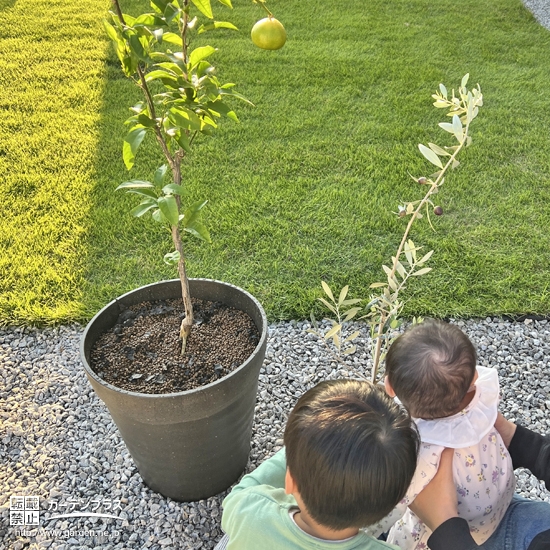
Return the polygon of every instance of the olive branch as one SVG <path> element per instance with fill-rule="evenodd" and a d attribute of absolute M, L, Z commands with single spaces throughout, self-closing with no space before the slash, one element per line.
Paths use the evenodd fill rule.
<path fill-rule="evenodd" d="M 479 109 L 483 104 L 483 97 L 479 85 L 471 90 L 467 90 L 468 73 L 462 79 L 457 96 L 453 88 L 450 99 L 445 85 L 440 84 L 439 89 L 432 97 L 436 108 L 447 109 L 451 122 L 440 122 L 439 126 L 454 137 L 459 144 L 444 147 L 431 143 L 418 145 L 421 154 L 439 170 L 427 177 L 411 177 L 416 182 L 427 187 L 424 198 L 400 205 L 396 214 L 401 218 L 410 217 L 395 255 L 391 257 L 391 266 L 382 265 L 387 281 L 372 283 L 369 288 L 380 293 L 371 295 L 365 308 L 357 306 L 363 299 L 348 299 L 348 284 L 341 290 L 337 301 L 327 282 L 321 281 L 326 298 L 319 298 L 322 304 L 331 311 L 335 318 L 329 318 L 332 327 L 323 334 L 312 313 L 311 317 L 313 328 L 307 330 L 323 339 L 326 344 L 331 341 L 335 351 L 331 350 L 337 360 L 356 351 L 353 341 L 361 334 L 357 330 L 348 336 L 343 335 L 346 324 L 355 319 L 360 320 L 366 319 L 370 327 L 372 366 L 371 380 L 376 383 L 380 365 L 401 321 L 399 317 L 404 305 L 400 297 L 401 291 L 405 289 L 410 277 L 424 276 L 433 269 L 425 266 L 433 254 L 433 249 L 420 257 L 416 254 L 421 250 L 409 237 L 414 222 L 423 217 L 424 210 L 431 228 L 430 209 L 437 217 L 443 214 L 443 207 L 435 205 L 432 199 L 444 183 L 447 170 L 459 167 L 458 154 L 472 142 L 469 132 L 471 122 L 477 117 Z M 367 311 L 364 315 L 356 317 L 362 311 Z M 413 323 L 421 321 L 414 317 Z"/>

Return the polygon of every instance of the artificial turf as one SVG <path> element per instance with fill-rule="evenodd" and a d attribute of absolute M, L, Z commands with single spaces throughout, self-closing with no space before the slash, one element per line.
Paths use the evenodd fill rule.
<path fill-rule="evenodd" d="M 452 137 L 437 127 L 445 115 L 432 107 L 431 95 L 441 82 L 457 88 L 463 73 L 482 86 L 485 104 L 472 126 L 473 144 L 461 154 L 462 165 L 450 174 L 437 199 L 446 213 L 434 221 L 435 232 L 421 219 L 410 237 L 427 251 L 433 248 L 432 273 L 412 281 L 406 292 L 405 314 L 461 317 L 550 312 L 550 208 L 550 114 L 547 91 L 550 80 L 550 35 L 517 0 L 476 1 L 384 0 L 335 2 L 272 0 L 267 4 L 286 28 L 289 41 L 275 53 L 254 48 L 248 35 L 254 22 L 265 14 L 248 0 L 233 0 L 234 11 L 213 2 L 219 18 L 234 21 L 239 32 L 222 30 L 200 37 L 220 49 L 212 59 L 222 80 L 233 82 L 256 106 L 235 104 L 241 123 L 223 122 L 214 137 L 197 142 L 183 174 L 190 200 L 209 199 L 204 218 L 214 242 L 210 245 L 188 238 L 185 243 L 190 276 L 222 279 L 246 288 L 262 302 L 271 320 L 307 317 L 321 294 L 322 278 L 335 289 L 349 283 L 352 297 L 367 297 L 369 283 L 384 279 L 380 264 L 389 262 L 401 238 L 404 222 L 392 213 L 402 201 L 422 198 L 422 189 L 407 175 L 430 173 L 430 165 L 419 153 L 417 143 L 452 144 Z M 137 200 L 113 189 L 126 179 L 150 178 L 162 159 L 153 142 L 145 143 L 129 175 L 120 158 L 128 107 L 140 99 L 139 92 L 123 75 L 100 23 L 110 4 L 105 0 L 39 0 L 30 8 L 18 0 L 0 0 L 3 29 L 0 35 L 0 307 L 1 324 L 47 324 L 86 319 L 112 298 L 139 285 L 176 275 L 161 259 L 171 248 L 170 237 L 150 220 L 132 218 L 128 212 Z M 124 10 L 134 15 L 145 2 L 121 0 Z"/>

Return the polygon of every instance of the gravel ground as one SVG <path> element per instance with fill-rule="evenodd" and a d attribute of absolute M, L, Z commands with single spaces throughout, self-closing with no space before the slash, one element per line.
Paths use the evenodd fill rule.
<path fill-rule="evenodd" d="M 0 470 L 0 549 L 47 548 L 58 550 L 73 548 L 211 549 L 220 538 L 221 503 L 225 493 L 198 503 L 182 504 L 165 499 L 144 486 L 106 410 L 87 382 L 78 354 L 81 327 L 74 326 L 43 330 L 27 329 L 0 330 L 0 392 L 1 406 L 0 459 L 5 466 Z M 321 380 L 369 374 L 368 341 L 359 339 L 358 351 L 343 365 L 334 362 L 316 337 L 304 331 L 310 326 L 305 322 L 271 324 L 266 360 L 260 376 L 259 401 L 257 406 L 249 471 L 279 449 L 287 414 L 299 395 Z M 502 388 L 502 410 L 507 417 L 542 433 L 550 432 L 550 322 L 543 321 L 512 322 L 489 318 L 485 320 L 457 321 L 478 348 L 480 364 L 498 369 Z M 40 497 L 40 531 L 19 533 L 10 525 L 10 496 L 36 496 Z M 526 497 L 550 500 L 550 494 L 530 473 L 517 471 L 518 491 Z M 71 512 L 71 505 L 76 510 L 95 510 L 99 513 L 113 512 L 119 519 L 80 518 L 48 521 L 50 515 Z"/>

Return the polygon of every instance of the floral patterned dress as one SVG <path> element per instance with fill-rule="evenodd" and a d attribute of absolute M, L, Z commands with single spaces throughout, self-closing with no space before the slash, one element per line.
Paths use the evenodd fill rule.
<path fill-rule="evenodd" d="M 432 532 L 407 507 L 431 480 L 437 471 L 441 454 L 445 447 L 454 449 L 453 470 L 458 496 L 458 514 L 468 521 L 473 539 L 479 544 L 485 542 L 495 530 L 507 510 L 515 490 L 515 478 L 510 456 L 499 434 L 494 427 L 496 418 L 499 395 L 498 375 L 496 370 L 478 366 L 475 396 L 467 407 L 453 416 L 434 420 L 415 419 L 422 440 L 416 472 L 406 496 L 388 516 L 367 530 L 370 534 L 377 536 L 392 526 L 387 541 L 407 550 L 423 550 L 428 548 L 427 541 Z"/>

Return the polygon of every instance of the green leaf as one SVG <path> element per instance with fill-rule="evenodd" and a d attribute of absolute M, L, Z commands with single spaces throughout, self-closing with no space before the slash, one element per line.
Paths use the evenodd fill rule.
<path fill-rule="evenodd" d="M 182 47 L 183 43 L 181 36 L 180 36 L 175 33 L 171 32 L 167 32 L 163 34 L 163 41 L 169 43 Z"/>
<path fill-rule="evenodd" d="M 151 0 L 151 4 L 159 10 L 159 12 L 164 13 L 165 10 L 169 1 L 170 0 Z"/>
<path fill-rule="evenodd" d="M 154 199 L 155 200 L 157 199 L 157 195 L 155 191 L 148 189 L 130 189 L 126 192 L 143 196 Z"/>
<path fill-rule="evenodd" d="M 176 17 L 177 17 L 180 12 L 180 11 L 176 6 L 171 3 L 167 3 L 163 13 L 167 23 L 169 23 Z"/>
<path fill-rule="evenodd" d="M 161 197 L 157 200 L 158 206 L 160 210 L 165 217 L 172 226 L 177 226 L 179 222 L 179 213 L 177 203 L 175 198 L 172 194 L 167 196 Z"/>
<path fill-rule="evenodd" d="M 431 149 L 421 144 L 418 145 L 420 151 L 425 158 L 430 162 L 435 165 L 441 168 L 443 168 L 441 161 L 434 151 Z"/>
<path fill-rule="evenodd" d="M 148 181 L 136 180 L 133 180 L 122 183 L 115 190 L 126 189 L 154 189 L 154 185 Z"/>
<path fill-rule="evenodd" d="M 163 187 L 162 191 L 166 194 L 180 195 L 180 196 L 184 194 L 184 189 L 181 185 L 173 184 L 175 183 L 170 183 Z"/>
<path fill-rule="evenodd" d="M 467 75 L 464 75 L 461 81 L 461 87 L 464 88 L 466 86 L 469 79 L 469 73 L 465 74 Z"/>
<path fill-rule="evenodd" d="M 161 165 L 155 172 L 154 177 L 154 181 L 155 185 L 160 187 L 162 184 L 167 171 L 168 167 L 167 165 Z"/>
<path fill-rule="evenodd" d="M 238 28 L 233 24 L 229 22 L 215 21 L 214 22 L 203 24 L 198 28 L 197 34 L 201 34 L 205 32 L 220 28 L 225 28 L 233 30 L 238 30 Z"/>
<path fill-rule="evenodd" d="M 201 119 L 192 111 L 183 107 L 172 107 L 169 111 L 169 115 L 172 120 L 177 126 L 186 130 L 199 131 L 201 128 Z"/>
<path fill-rule="evenodd" d="M 152 213 L 152 217 L 155 221 L 164 225 L 168 223 L 168 221 L 159 209 L 158 208 Z"/>
<path fill-rule="evenodd" d="M 150 62 L 151 61 L 144 48 L 142 42 L 141 44 L 140 38 L 134 34 L 129 37 L 128 41 L 131 50 L 137 57 L 139 59 L 146 62 Z"/>
<path fill-rule="evenodd" d="M 431 271 L 433 269 L 429 267 L 425 267 L 417 271 L 412 274 L 414 276 L 420 276 L 425 274 Z"/>
<path fill-rule="evenodd" d="M 233 7 L 231 1 L 232 0 L 219 0 L 222 4 L 227 6 L 231 8 Z"/>
<path fill-rule="evenodd" d="M 175 136 L 175 138 L 179 146 L 188 153 L 190 153 L 190 146 L 188 136 L 184 133 L 186 132 L 177 132 Z"/>
<path fill-rule="evenodd" d="M 433 143 L 428 143 L 428 144 L 430 148 L 436 155 L 443 156 L 452 156 L 446 150 Z"/>
<path fill-rule="evenodd" d="M 323 289 L 325 293 L 333 303 L 335 300 L 332 292 L 330 288 L 326 282 L 322 281 L 321 280 L 321 284 Z"/>
<path fill-rule="evenodd" d="M 142 14 L 135 19 L 132 26 L 162 26 L 166 24 L 163 19 L 157 15 L 152 13 L 146 13 Z"/>
<path fill-rule="evenodd" d="M 202 223 L 200 217 L 200 212 L 207 203 L 209 201 L 199 201 L 192 204 L 189 208 L 185 210 L 183 217 L 183 226 L 184 230 L 207 242 L 212 242 L 207 228 Z"/>
<path fill-rule="evenodd" d="M 338 306 L 342 305 L 346 297 L 349 290 L 349 285 L 345 285 L 341 290 L 338 301 Z"/>
<path fill-rule="evenodd" d="M 216 52 L 216 49 L 210 46 L 201 46 L 203 47 L 198 47 L 194 49 L 191 53 L 189 57 L 189 64 L 191 68 L 196 67 L 201 60 L 205 59 L 211 55 Z"/>
<path fill-rule="evenodd" d="M 160 79 L 164 84 L 172 87 L 177 90 L 179 87 L 178 79 L 176 75 L 173 75 L 168 72 L 164 70 L 155 70 L 150 72 L 145 75 L 146 82 L 150 82 L 154 80 Z"/>
<path fill-rule="evenodd" d="M 157 201 L 150 199 L 146 199 L 137 206 L 130 211 L 131 214 L 136 217 L 140 217 L 150 210 L 157 207 Z"/>
<path fill-rule="evenodd" d="M 165 254 L 164 258 L 163 258 L 165 263 L 169 265 L 174 265 L 178 263 L 180 259 L 180 254 L 177 250 L 170 253 Z"/>
<path fill-rule="evenodd" d="M 119 38 L 118 34 L 114 27 L 105 19 L 103 19 L 102 21 L 105 29 L 110 39 L 116 42 L 118 42 Z"/>
<path fill-rule="evenodd" d="M 210 19 L 213 19 L 213 14 L 211 6 L 210 0 L 192 0 L 194 5 L 198 8 L 201 13 Z"/>
<path fill-rule="evenodd" d="M 196 221 L 190 226 L 184 228 L 184 231 L 188 232 L 201 239 L 211 244 L 211 238 L 209 233 L 207 229 L 200 221 Z"/>
<path fill-rule="evenodd" d="M 146 134 L 146 129 L 142 127 L 135 127 L 126 135 L 123 145 L 123 159 L 126 166 L 129 171 L 134 164 L 135 155 L 144 138 Z"/>

